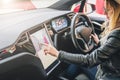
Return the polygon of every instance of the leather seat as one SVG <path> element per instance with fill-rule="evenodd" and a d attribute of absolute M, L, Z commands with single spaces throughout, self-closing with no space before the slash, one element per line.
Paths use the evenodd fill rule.
<path fill-rule="evenodd" d="M 20 53 L 6 58 L 2 60 L 0 60 L 0 80 L 46 80 L 46 76 L 47 76 L 44 69 L 42 64 L 39 58 L 38 58 L 30 53 L 24 52 L 22 53 Z"/>

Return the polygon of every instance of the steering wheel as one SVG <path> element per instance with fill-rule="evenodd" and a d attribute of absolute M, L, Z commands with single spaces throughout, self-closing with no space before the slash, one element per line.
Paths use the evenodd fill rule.
<path fill-rule="evenodd" d="M 80 13 L 76 13 L 73 17 L 71 23 L 71 29 L 70 29 L 72 41 L 76 49 L 85 53 L 89 52 L 94 48 L 95 44 L 94 40 L 92 39 L 94 38 L 90 38 L 91 34 L 94 34 L 95 33 L 93 25 L 91 22 L 91 20 L 84 14 Z"/>

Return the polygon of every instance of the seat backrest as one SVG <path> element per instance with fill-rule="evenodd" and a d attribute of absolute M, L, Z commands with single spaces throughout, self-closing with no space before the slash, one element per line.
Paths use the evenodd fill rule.
<path fill-rule="evenodd" d="M 20 53 L 9 57 L 2 60 L 0 60 L 0 80 L 46 80 L 47 75 L 46 74 L 42 64 L 39 58 L 38 58 L 32 54 L 31 53 L 23 52 L 24 53 Z"/>

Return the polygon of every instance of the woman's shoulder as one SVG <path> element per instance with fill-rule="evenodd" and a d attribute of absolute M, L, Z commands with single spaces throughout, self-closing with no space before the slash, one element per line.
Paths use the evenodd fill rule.
<path fill-rule="evenodd" d="M 116 29 L 112 31 L 111 32 L 108 37 L 108 38 L 113 37 L 120 39 L 120 29 Z"/>

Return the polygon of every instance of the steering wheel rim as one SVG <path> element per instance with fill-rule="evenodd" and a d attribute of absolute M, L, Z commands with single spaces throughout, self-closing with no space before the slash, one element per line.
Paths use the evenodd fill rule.
<path fill-rule="evenodd" d="M 90 35 L 93 34 L 96 32 L 94 30 L 93 24 L 91 23 L 91 20 L 85 14 L 82 14 L 82 13 L 76 13 L 72 19 L 72 21 L 71 21 L 71 27 L 70 27 L 71 29 L 70 29 L 70 32 L 71 32 L 71 38 L 72 38 L 72 41 L 76 49 L 85 53 L 90 52 L 93 49 L 95 44 L 93 38 L 90 38 Z M 76 26 L 76 20 L 78 19 L 78 16 L 80 19 L 81 17 L 84 18 L 87 22 L 88 25 L 86 26 L 85 27 L 92 29 L 91 33 L 89 34 L 89 42 L 86 42 L 86 40 L 83 37 L 85 36 L 81 36 L 81 35 L 84 35 L 82 34 L 80 35 L 81 36 L 81 38 L 80 38 L 83 44 L 82 46 L 79 43 L 76 37 L 76 35 L 75 35 L 75 29 L 76 29 L 76 27 L 78 27 L 78 26 Z M 82 46 L 84 46 L 85 48 L 84 50 Z M 91 43 L 89 44 L 89 43 Z M 80 27 L 80 26 L 79 26 Z M 87 37 L 88 38 L 88 37 Z"/>

